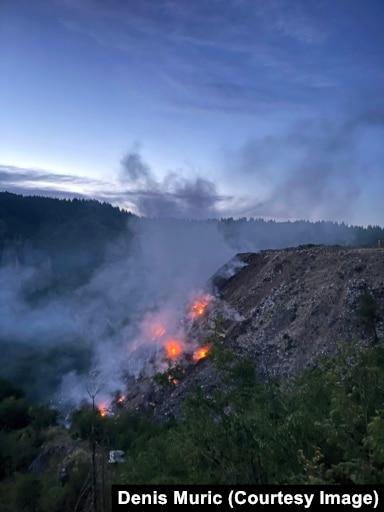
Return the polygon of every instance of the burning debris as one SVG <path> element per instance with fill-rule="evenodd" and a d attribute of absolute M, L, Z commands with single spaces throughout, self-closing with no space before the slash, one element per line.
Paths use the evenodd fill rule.
<path fill-rule="evenodd" d="M 96 406 L 101 417 L 112 415 L 123 408 L 137 407 L 133 404 L 146 402 L 143 397 L 145 382 L 157 383 L 166 388 L 174 388 L 179 385 L 184 376 L 187 367 L 207 357 L 212 346 L 207 343 L 203 345 L 197 341 L 207 336 L 207 329 L 211 330 L 211 326 L 202 321 L 203 317 L 207 319 L 208 307 L 215 298 L 209 294 L 204 292 L 198 292 L 186 303 L 186 307 L 173 310 L 170 303 L 165 304 L 160 310 L 149 312 L 145 315 L 137 331 L 127 329 L 125 335 L 129 349 L 124 376 L 124 391 L 117 388 L 111 395 L 110 401 L 105 393 L 99 399 Z M 100 383 L 101 388 L 107 393 L 106 386 Z M 111 388 L 109 381 L 103 381 Z M 152 399 L 146 395 L 149 404 Z M 150 394 L 157 390 L 152 387 Z M 160 376 L 158 382 L 154 376 Z M 123 347 L 123 354 L 127 353 Z"/>
<path fill-rule="evenodd" d="M 194 352 L 193 356 L 193 360 L 196 361 L 197 361 L 206 357 L 209 353 L 211 347 L 209 346 L 205 346 L 198 349 L 198 350 Z"/>
<path fill-rule="evenodd" d="M 165 343 L 165 347 L 167 356 L 167 358 L 174 359 L 178 357 L 182 354 L 182 348 L 180 343 L 176 340 L 170 340 Z"/>
<path fill-rule="evenodd" d="M 194 348 L 192 342 L 187 340 L 187 334 L 190 330 L 193 322 L 203 317 L 213 297 L 207 293 L 200 293 L 194 295 L 187 308 L 187 313 L 182 316 L 179 311 L 172 312 L 170 307 L 166 305 L 159 312 L 147 314 L 143 320 L 135 345 L 136 350 L 141 347 L 145 353 L 152 351 L 152 362 L 154 366 L 164 366 L 164 363 L 169 365 L 171 361 L 180 359 L 185 356 L 192 355 Z M 199 357 L 196 352 L 192 359 L 198 359 L 206 355 L 201 349 Z"/>
<path fill-rule="evenodd" d="M 103 417 L 107 416 L 109 412 L 109 405 L 105 403 L 103 403 L 97 406 L 100 416 Z"/>
<path fill-rule="evenodd" d="M 206 294 L 204 296 L 193 301 L 190 311 L 190 316 L 192 319 L 196 319 L 202 316 L 206 311 L 206 309 L 208 305 L 212 298 L 210 295 Z"/>

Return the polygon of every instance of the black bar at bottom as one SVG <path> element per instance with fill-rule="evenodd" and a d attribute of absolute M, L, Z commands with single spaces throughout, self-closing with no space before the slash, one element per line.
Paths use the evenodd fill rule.
<path fill-rule="evenodd" d="M 217 511 L 230 510 L 251 510 L 256 507 L 276 507 L 286 511 L 287 505 L 292 510 L 313 510 L 318 507 L 328 510 L 351 510 L 384 509 L 384 485 L 338 486 L 326 485 L 322 486 L 314 485 L 252 485 L 248 486 L 214 485 L 113 485 L 112 490 L 112 512 L 117 512 L 125 510 L 141 510 L 146 507 L 168 510 L 169 507 L 177 507 L 181 510 L 191 510 L 203 505 Z"/>

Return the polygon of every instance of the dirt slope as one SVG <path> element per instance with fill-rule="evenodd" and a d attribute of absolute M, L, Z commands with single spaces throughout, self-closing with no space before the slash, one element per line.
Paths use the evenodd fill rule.
<path fill-rule="evenodd" d="M 354 341 L 368 344 L 372 339 L 372 333 L 360 324 L 358 311 L 363 293 L 368 292 L 374 297 L 380 311 L 384 312 L 384 250 L 380 248 L 370 248 L 327 246 L 308 246 L 304 247 L 240 254 L 236 257 L 244 266 L 228 279 L 221 279 L 222 270 L 215 276 L 216 294 L 238 312 L 244 319 L 239 322 L 225 322 L 227 340 L 235 350 L 257 359 L 261 374 L 267 372 L 273 375 L 289 375 L 300 369 L 312 365 L 316 355 L 333 352 L 337 343 Z M 377 327 L 379 338 L 383 336 L 383 322 L 378 322 Z"/>
<path fill-rule="evenodd" d="M 205 326 L 211 324 L 219 316 L 223 317 L 224 334 L 221 343 L 240 355 L 249 357 L 255 361 L 260 379 L 288 377 L 303 369 L 313 366 L 318 356 L 324 354 L 333 354 L 340 343 L 356 343 L 367 345 L 373 342 L 372 332 L 361 324 L 358 313 L 363 293 L 369 293 L 375 298 L 380 315 L 384 319 L 384 248 L 370 248 L 329 246 L 304 246 L 295 248 L 239 254 L 213 276 L 212 283 L 216 299 L 212 301 L 205 316 L 195 325 L 190 334 L 195 340 L 204 337 Z M 164 390 L 155 385 L 151 379 L 145 379 L 128 390 L 127 406 L 134 409 L 153 407 L 156 414 L 164 419 L 177 412 L 180 405 L 193 389 L 199 388 L 208 396 L 214 392 L 219 381 L 217 370 L 207 358 L 194 363 L 186 364 L 184 375 L 173 389 Z M 376 328 L 380 344 L 384 338 L 384 321 L 377 321 Z"/>

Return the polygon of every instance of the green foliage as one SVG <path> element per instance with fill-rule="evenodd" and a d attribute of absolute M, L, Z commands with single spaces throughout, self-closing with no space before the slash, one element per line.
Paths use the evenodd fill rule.
<path fill-rule="evenodd" d="M 41 494 L 42 488 L 42 484 L 40 480 L 36 476 L 29 474 L 25 474 L 20 477 L 17 483 L 16 490 L 16 494 L 15 505 L 19 511 L 37 512 L 40 510 L 38 504 Z"/>
<path fill-rule="evenodd" d="M 50 408 L 44 404 L 32 404 L 29 409 L 29 414 L 31 421 L 31 425 L 36 431 L 40 431 L 43 429 L 56 424 L 57 423 L 58 413 L 56 410 Z"/>
<path fill-rule="evenodd" d="M 25 398 L 16 398 L 13 396 L 9 396 L 3 399 L 0 403 L 0 429 L 11 430 L 20 429 L 26 426 L 30 423 L 29 408 L 29 404 Z"/>
<path fill-rule="evenodd" d="M 215 367 L 219 370 L 225 370 L 234 360 L 234 355 L 232 351 L 226 346 L 223 340 L 225 336 L 223 327 L 222 325 L 223 321 L 222 317 L 218 317 L 214 320 L 214 324 L 210 330 L 210 334 L 204 339 L 203 344 L 210 347 L 208 354 L 208 358 L 212 361 Z"/>
<path fill-rule="evenodd" d="M 318 366 L 281 385 L 272 381 L 263 384 L 255 378 L 255 368 L 248 359 L 239 359 L 226 365 L 224 373 L 225 390 L 206 394 L 200 388 L 187 403 L 183 418 L 166 429 L 153 433 L 142 451 L 133 446 L 121 475 L 121 481 L 127 483 L 178 483 L 267 484 L 276 483 L 349 484 L 380 483 L 384 477 L 384 408 L 384 350 L 375 346 L 362 353 L 356 346 L 342 348 L 334 359 L 319 359 Z"/>
<path fill-rule="evenodd" d="M 370 293 L 366 292 L 362 294 L 360 300 L 360 304 L 358 310 L 358 314 L 360 322 L 365 326 L 369 333 L 373 338 L 374 343 L 378 343 L 378 337 L 376 329 L 376 324 L 381 318 L 379 314 L 378 307 L 377 303 L 374 297 Z"/>
<path fill-rule="evenodd" d="M 17 399 L 24 397 L 25 395 L 24 391 L 20 388 L 16 386 L 9 381 L 3 378 L 0 378 L 0 402 L 4 399 L 8 397 L 13 397 Z"/>
<path fill-rule="evenodd" d="M 74 370 L 80 373 L 85 372 L 88 368 L 90 359 L 91 349 L 83 339 L 76 339 L 72 341 L 68 341 L 58 337 L 52 345 L 44 349 L 34 346 L 23 346 L 19 353 L 14 354 L 12 348 L 12 344 L 2 344 L 0 339 L 0 349 L 3 349 L 3 364 L 1 370 L 2 374 L 17 384 L 22 385 L 27 392 L 28 399 L 37 400 L 41 397 L 42 390 L 50 389 L 55 390 L 59 386 L 62 376 L 68 372 Z"/>
<path fill-rule="evenodd" d="M 15 471 L 26 470 L 33 459 L 38 454 L 40 445 L 43 439 L 41 435 L 41 430 L 47 426 L 55 424 L 57 413 L 46 406 L 41 404 L 30 404 L 24 396 L 24 392 L 7 381 L 2 378 L 0 385 L 0 480 L 11 474 Z"/>
<path fill-rule="evenodd" d="M 74 438 L 91 439 L 92 427 L 97 441 L 98 479 L 101 473 L 100 457 L 104 449 L 121 449 L 125 451 L 126 462 L 109 470 L 107 483 L 152 484 L 368 484 L 380 484 L 384 479 L 384 351 L 378 344 L 363 350 L 352 343 L 343 345 L 332 359 L 324 357 L 318 360 L 317 366 L 285 382 L 270 380 L 261 383 L 256 377 L 256 369 L 252 361 L 232 355 L 232 359 L 222 364 L 221 381 L 215 389 L 198 388 L 186 402 L 180 418 L 161 425 L 150 417 L 140 417 L 124 410 L 115 416 L 102 417 L 89 406 L 73 413 L 71 432 Z M 65 486 L 52 480 L 25 474 L 28 466 L 39 450 L 43 426 L 35 422 L 37 409 L 29 407 L 31 422 L 27 427 L 11 431 L 4 429 L 0 434 L 0 467 L 5 468 L 1 477 L 12 477 L 4 488 L 4 494 L 13 504 L 9 511 L 28 510 L 60 512 L 91 507 L 91 475 L 89 461 L 77 464 Z M 36 482 L 31 499 L 27 504 L 25 497 L 30 490 L 31 482 Z M 49 414 L 43 423 L 49 424 Z"/>
<path fill-rule="evenodd" d="M 180 365 L 176 365 L 169 368 L 165 371 L 156 373 L 153 378 L 154 382 L 165 388 L 174 388 L 182 377 L 186 370 Z"/>
<path fill-rule="evenodd" d="M 106 428 L 106 424 L 108 420 L 107 416 L 102 417 L 96 406 L 94 411 L 91 406 L 87 405 L 77 410 L 75 410 L 71 416 L 71 434 L 74 439 L 78 438 L 82 439 L 91 440 L 92 432 L 94 432 L 95 440 L 97 442 L 102 442 Z"/>
<path fill-rule="evenodd" d="M 65 486 L 55 482 L 43 480 L 44 487 L 39 501 L 40 512 L 50 512 L 77 511 L 90 510 L 89 505 L 91 501 L 91 474 L 89 464 L 80 461 L 72 470 L 69 481 Z"/>

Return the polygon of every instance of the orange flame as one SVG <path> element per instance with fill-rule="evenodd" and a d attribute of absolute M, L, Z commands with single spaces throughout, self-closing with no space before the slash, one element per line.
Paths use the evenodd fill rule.
<path fill-rule="evenodd" d="M 198 299 L 194 301 L 191 307 L 190 315 L 193 319 L 197 318 L 202 315 L 203 315 L 209 302 L 209 296 L 207 295 L 202 298 Z"/>
<path fill-rule="evenodd" d="M 182 350 L 181 347 L 180 343 L 176 340 L 170 340 L 166 342 L 165 347 L 165 348 L 167 352 L 167 357 L 171 358 L 175 358 L 179 356 L 180 355 Z"/>
<path fill-rule="evenodd" d="M 121 396 L 117 398 L 116 402 L 119 404 L 125 403 L 124 402 L 125 400 L 125 396 Z"/>
<path fill-rule="evenodd" d="M 108 404 L 103 403 L 97 406 L 100 415 L 103 417 L 107 416 L 108 412 Z"/>
<path fill-rule="evenodd" d="M 208 353 L 209 353 L 210 347 L 206 346 L 204 347 L 202 347 L 196 351 L 193 355 L 193 360 L 197 361 L 203 358 L 207 357 Z"/>

